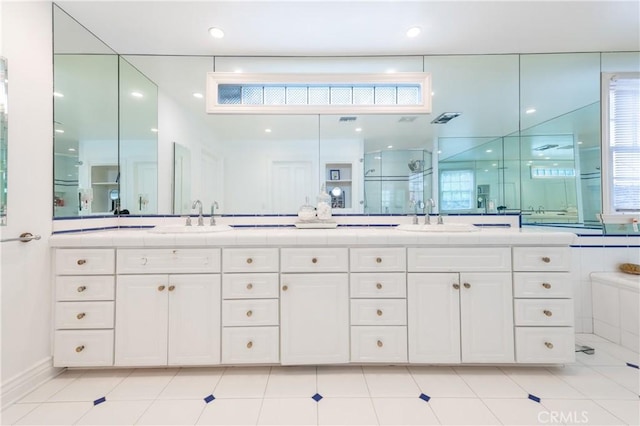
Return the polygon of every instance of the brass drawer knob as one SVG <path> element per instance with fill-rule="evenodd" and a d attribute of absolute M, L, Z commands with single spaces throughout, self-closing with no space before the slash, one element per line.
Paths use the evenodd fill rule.
<path fill-rule="evenodd" d="M 253 259 L 251 258 L 247 258 L 246 261 L 247 264 L 251 264 L 253 263 Z"/>
<path fill-rule="evenodd" d="M 251 349 L 253 345 L 253 342 L 251 341 L 249 341 L 246 346 L 249 349 Z"/>
<path fill-rule="evenodd" d="M 165 287 L 166 289 L 165 285 L 161 285 L 159 286 L 158 287 L 158 291 L 164 291 Z"/>
<path fill-rule="evenodd" d="M 251 290 L 253 287 L 252 283 L 248 283 L 246 286 L 247 290 Z"/>
<path fill-rule="evenodd" d="M 383 347 L 383 342 L 379 340 L 377 342 L 377 346 L 379 347 Z"/>
<path fill-rule="evenodd" d="M 376 263 L 382 263 L 382 258 L 378 257 L 376 259 Z"/>
<path fill-rule="evenodd" d="M 541 260 L 545 263 L 550 263 L 551 260 L 550 257 L 545 256 L 544 258 L 543 256 Z"/>
<path fill-rule="evenodd" d="M 252 310 L 250 310 L 246 312 L 246 316 L 249 317 L 251 317 L 253 313 L 252 314 Z"/>
<path fill-rule="evenodd" d="M 549 289 L 551 288 L 551 284 L 547 283 L 542 283 L 542 285 L 545 289 Z"/>
<path fill-rule="evenodd" d="M 381 283 L 377 283 L 376 286 L 377 289 L 382 289 L 382 285 Z"/>
<path fill-rule="evenodd" d="M 288 286 L 287 285 L 283 285 L 282 289 L 283 291 L 287 291 L 288 290 Z"/>
<path fill-rule="evenodd" d="M 175 289 L 175 285 L 170 285 L 168 288 L 169 291 L 174 291 Z"/>
<path fill-rule="evenodd" d="M 319 260 L 315 257 L 313 258 L 312 259 L 312 263 L 316 264 L 318 261 Z"/>
<path fill-rule="evenodd" d="M 551 317 L 552 315 L 552 311 L 548 310 L 544 310 L 543 312 L 547 317 Z"/>
<path fill-rule="evenodd" d="M 77 288 L 77 292 L 81 292 L 85 291 L 87 287 L 85 286 L 80 286 Z"/>
<path fill-rule="evenodd" d="M 378 316 L 382 316 L 383 315 L 383 311 L 379 309 L 378 309 L 376 313 L 377 313 Z"/>
<path fill-rule="evenodd" d="M 468 283 L 465 283 L 463 284 L 466 289 L 468 289 L 472 286 Z"/>
<path fill-rule="evenodd" d="M 85 313 L 78 313 L 76 316 L 77 319 L 79 320 L 83 319 L 86 315 Z"/>
<path fill-rule="evenodd" d="M 82 265 L 86 264 L 87 260 L 83 259 L 78 259 L 77 261 L 77 265 Z"/>
<path fill-rule="evenodd" d="M 75 351 L 78 353 L 82 352 L 85 348 L 85 346 L 84 345 L 80 345 L 75 348 Z"/>
<path fill-rule="evenodd" d="M 545 346 L 549 349 L 553 349 L 554 345 L 550 342 L 545 342 Z"/>
<path fill-rule="evenodd" d="M 457 283 L 454 283 L 453 286 L 454 289 L 458 290 L 460 287 L 461 286 Z"/>

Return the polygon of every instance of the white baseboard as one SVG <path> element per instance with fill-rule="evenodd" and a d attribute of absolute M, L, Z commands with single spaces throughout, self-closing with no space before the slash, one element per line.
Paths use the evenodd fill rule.
<path fill-rule="evenodd" d="M 52 364 L 52 357 L 47 357 L 27 370 L 7 380 L 1 384 L 1 388 L 0 405 L 2 410 L 35 389 L 38 386 L 65 371 L 65 368 L 54 368 Z"/>

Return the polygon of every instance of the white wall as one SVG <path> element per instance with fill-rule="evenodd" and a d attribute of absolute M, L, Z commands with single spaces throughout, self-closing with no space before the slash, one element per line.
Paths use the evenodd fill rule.
<path fill-rule="evenodd" d="M 55 371 L 51 366 L 51 306 L 52 288 L 48 239 L 52 229 L 52 133 L 52 26 L 51 2 L 2 2 L 2 55 L 7 58 L 9 71 L 8 130 L 9 137 L 8 168 L 8 226 L 1 230 L 3 238 L 17 237 L 22 231 L 42 235 L 41 241 L 3 243 L 1 247 L 1 309 L 2 331 L 1 362 L 2 405 L 6 404 Z"/>

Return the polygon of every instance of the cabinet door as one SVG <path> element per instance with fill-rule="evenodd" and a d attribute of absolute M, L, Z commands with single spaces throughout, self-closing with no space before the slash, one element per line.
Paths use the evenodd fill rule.
<path fill-rule="evenodd" d="M 511 273 L 461 273 L 460 297 L 461 307 L 461 325 L 462 361 L 471 363 L 480 362 L 514 362 L 514 352 L 512 290 Z"/>
<path fill-rule="evenodd" d="M 282 274 L 281 279 L 281 361 L 283 365 L 310 364 L 324 364 L 347 363 L 349 359 L 349 309 L 348 274 Z"/>
<path fill-rule="evenodd" d="M 164 275 L 123 275 L 117 277 L 116 290 L 115 356 L 115 366 L 135 366 L 166 365 L 167 361 L 168 288 L 168 277 Z"/>
<path fill-rule="evenodd" d="M 204 274 L 200 275 L 170 275 L 168 288 L 169 296 L 168 365 L 208 365 L 220 363 L 220 312 L 221 301 L 220 276 L 216 274 Z"/>
<path fill-rule="evenodd" d="M 460 332 L 459 273 L 415 273 L 408 275 L 408 332 L 409 362 L 416 363 L 460 363 Z"/>

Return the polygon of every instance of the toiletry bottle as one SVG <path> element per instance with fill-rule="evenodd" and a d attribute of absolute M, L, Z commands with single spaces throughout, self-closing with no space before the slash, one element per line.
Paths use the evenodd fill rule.
<path fill-rule="evenodd" d="M 325 186 L 323 183 L 320 194 L 318 195 L 317 200 L 316 212 L 318 219 L 323 220 L 330 220 L 332 215 L 331 210 L 331 197 L 326 191 Z"/>

